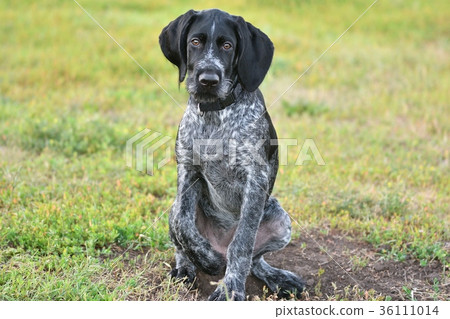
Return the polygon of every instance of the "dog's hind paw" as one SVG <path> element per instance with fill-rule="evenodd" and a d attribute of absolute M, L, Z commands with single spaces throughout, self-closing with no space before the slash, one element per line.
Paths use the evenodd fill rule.
<path fill-rule="evenodd" d="M 169 275 L 173 278 L 184 282 L 188 284 L 190 284 L 194 282 L 196 275 L 195 270 L 185 267 L 182 267 L 178 268 L 174 268 L 170 271 Z"/>
<path fill-rule="evenodd" d="M 295 274 L 291 272 L 283 270 L 280 270 L 279 274 L 275 280 L 277 288 L 277 293 L 278 297 L 289 299 L 294 295 L 297 299 L 301 298 L 301 294 L 305 289 L 305 284 L 304 280 Z"/>

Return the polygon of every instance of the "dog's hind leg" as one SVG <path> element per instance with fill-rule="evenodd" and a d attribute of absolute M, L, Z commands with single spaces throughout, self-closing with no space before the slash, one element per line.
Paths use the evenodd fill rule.
<path fill-rule="evenodd" d="M 288 215 L 275 198 L 270 197 L 267 202 L 262 220 L 257 234 L 251 271 L 253 275 L 265 282 L 269 289 L 278 293 L 278 296 L 286 298 L 292 293 L 299 297 L 305 286 L 304 281 L 297 275 L 289 271 L 272 267 L 264 260 L 263 255 L 268 252 L 278 250 L 283 248 L 289 243 L 291 235 L 291 222 Z"/>
<path fill-rule="evenodd" d="M 169 234 L 173 243 L 176 247 L 175 256 L 176 266 L 170 271 L 170 276 L 179 280 L 184 280 L 188 283 L 192 283 L 194 281 L 196 273 L 196 267 L 189 259 L 183 251 L 182 247 L 176 236 L 176 234 L 173 228 L 173 220 L 169 224 Z M 174 211 L 171 211 L 170 216 L 172 217 Z"/>
<path fill-rule="evenodd" d="M 183 165 L 178 164 L 178 193 L 169 215 L 169 230 L 170 236 L 177 249 L 178 257 L 180 261 L 180 265 L 187 265 L 187 260 L 201 270 L 211 275 L 218 274 L 223 268 L 225 261 L 220 253 L 212 249 L 210 242 L 203 237 L 198 230 L 195 223 L 197 205 L 199 197 L 201 193 L 202 186 L 201 182 L 192 171 L 186 169 Z M 189 264 L 189 269 L 192 269 Z"/>
<path fill-rule="evenodd" d="M 170 272 L 171 277 L 174 278 L 181 280 L 185 280 L 187 284 L 188 283 L 192 283 L 194 281 L 196 274 L 196 269 L 195 265 L 191 262 L 183 252 L 183 251 L 177 248 L 176 252 L 175 253 L 176 267 Z"/>

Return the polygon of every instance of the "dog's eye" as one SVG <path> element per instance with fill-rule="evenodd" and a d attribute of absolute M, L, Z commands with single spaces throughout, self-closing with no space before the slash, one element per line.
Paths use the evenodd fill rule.
<path fill-rule="evenodd" d="M 200 40 L 196 38 L 195 38 L 191 40 L 191 44 L 195 46 L 199 46 L 200 44 Z"/>
<path fill-rule="evenodd" d="M 232 47 L 231 43 L 227 42 L 225 42 L 222 47 L 224 48 L 222 49 L 228 50 L 232 48 Z"/>

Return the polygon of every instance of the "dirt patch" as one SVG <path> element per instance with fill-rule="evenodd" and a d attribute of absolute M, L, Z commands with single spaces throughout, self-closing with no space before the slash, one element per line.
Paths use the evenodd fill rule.
<path fill-rule="evenodd" d="M 344 235 L 338 232 L 323 234 L 318 231 L 311 231 L 307 236 L 293 241 L 283 250 L 265 255 L 266 261 L 274 267 L 286 269 L 301 275 L 307 283 L 307 290 L 303 295 L 302 300 L 412 300 L 450 300 L 450 287 L 449 272 L 439 261 L 433 261 L 422 267 L 419 261 L 411 258 L 401 262 L 384 258 L 380 248 L 378 250 L 369 244 Z M 115 246 L 112 255 L 104 258 L 121 260 L 113 269 L 102 275 L 102 278 L 109 277 L 111 290 L 133 277 L 140 284 L 122 297 L 128 300 L 206 300 L 216 287 L 212 282 L 218 282 L 223 276 L 209 276 L 199 271 L 193 287 L 189 287 L 183 284 L 169 279 L 168 273 L 175 264 L 174 260 L 164 252 L 156 252 L 152 250 L 128 250 Z M 277 299 L 276 295 L 269 292 L 262 282 L 250 275 L 245 286 L 248 300 L 272 300 Z"/>
<path fill-rule="evenodd" d="M 448 300 L 450 296 L 450 286 L 448 269 L 444 269 L 438 261 L 433 261 L 425 266 L 421 266 L 418 260 L 411 259 L 401 262 L 385 259 L 374 247 L 369 244 L 357 241 L 337 233 L 322 234 L 317 231 L 303 238 L 292 241 L 284 250 L 265 254 L 266 261 L 274 267 L 290 270 L 302 276 L 307 281 L 307 291 L 304 295 L 304 299 L 315 300 L 344 299 L 355 300 L 377 299 L 408 300 L 412 298 L 419 300 Z M 202 273 L 198 273 L 197 283 L 198 287 L 199 299 L 204 300 L 215 288 L 210 282 L 217 282 L 222 277 L 218 276 L 213 277 Z M 255 277 L 251 276 L 247 279 L 246 292 L 250 300 L 268 298 L 263 293 L 264 284 Z"/>

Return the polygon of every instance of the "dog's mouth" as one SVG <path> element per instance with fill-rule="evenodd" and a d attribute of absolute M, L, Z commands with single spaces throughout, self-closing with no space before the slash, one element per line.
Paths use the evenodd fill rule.
<path fill-rule="evenodd" d="M 219 89 L 215 87 L 203 87 L 201 86 L 196 88 L 198 89 L 194 92 L 188 92 L 190 93 L 194 96 L 195 100 L 200 103 L 203 102 L 214 102 L 220 99 L 221 99 L 221 97 L 219 93 Z"/>
<path fill-rule="evenodd" d="M 188 93 L 192 95 L 198 103 L 208 103 L 215 102 L 222 99 L 225 99 L 231 89 L 232 85 L 232 81 L 230 80 L 221 81 L 217 85 L 211 86 L 206 86 L 201 84 L 197 81 L 188 79 L 187 84 L 187 89 Z"/>

